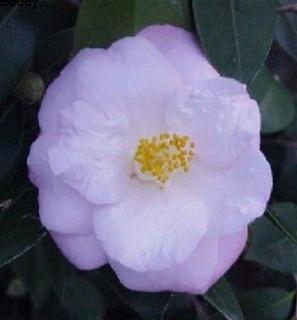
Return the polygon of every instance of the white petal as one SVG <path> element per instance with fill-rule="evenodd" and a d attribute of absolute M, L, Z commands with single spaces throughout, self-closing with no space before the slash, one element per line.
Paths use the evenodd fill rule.
<path fill-rule="evenodd" d="M 196 185 L 197 194 L 198 198 L 202 200 L 209 211 L 209 215 L 208 234 L 219 234 L 232 233 L 243 229 L 249 223 L 263 214 L 270 196 L 272 185 L 272 176 L 270 166 L 261 152 L 253 146 L 240 156 L 235 162 L 228 166 L 219 168 L 210 167 L 198 161 L 193 160 L 189 174 L 183 178 L 190 180 L 188 184 Z"/>
<path fill-rule="evenodd" d="M 81 50 L 63 70 L 60 75 L 49 87 L 44 98 L 39 115 L 39 120 L 42 130 L 51 130 L 57 127 L 60 111 L 73 105 L 75 101 L 82 100 L 104 112 L 110 117 L 115 110 L 123 112 L 128 115 L 132 123 L 131 129 L 137 137 L 150 135 L 160 131 L 164 125 L 163 111 L 165 107 L 167 95 L 181 85 L 181 81 L 175 70 L 163 56 L 148 40 L 138 37 L 127 37 L 116 42 L 108 49 L 87 49 Z"/>
<path fill-rule="evenodd" d="M 119 263 L 112 261 L 110 263 L 123 285 L 133 290 L 154 292 L 163 291 L 188 292 L 196 294 L 200 294 L 205 292 L 208 289 L 213 272 L 214 272 L 217 261 L 217 238 L 212 238 L 206 237 L 201 239 L 198 245 L 190 256 L 186 260 L 179 264 L 168 269 L 160 271 L 136 272 L 136 271 L 125 267 Z"/>
<path fill-rule="evenodd" d="M 83 234 L 92 232 L 93 229 L 91 216 L 93 208 L 77 191 L 67 185 L 53 174 L 49 167 L 47 153 L 49 147 L 53 144 L 56 139 L 56 137 L 50 133 L 40 135 L 31 147 L 30 153 L 28 159 L 28 163 L 31 181 L 39 188 L 39 212 L 41 221 L 46 228 L 59 232 L 66 233 L 74 233 Z"/>
<path fill-rule="evenodd" d="M 110 263 L 123 285 L 133 290 L 154 292 L 163 291 L 186 292 L 196 294 L 203 294 L 224 274 L 237 259 L 242 251 L 245 245 L 247 237 L 247 228 L 236 233 L 219 237 L 209 237 L 207 236 L 202 238 L 192 254 L 182 263 L 165 270 L 152 272 L 137 272 L 131 269 L 125 267 L 119 263 L 112 261 Z"/>
<path fill-rule="evenodd" d="M 194 249 L 206 230 L 207 220 L 206 211 L 199 198 L 185 185 L 176 185 L 172 182 L 170 186 L 161 191 L 154 182 L 146 182 L 134 177 L 130 184 L 125 197 L 119 202 L 113 205 L 103 207 L 94 214 L 94 225 L 95 231 L 103 246 L 108 256 L 124 265 L 137 271 L 160 270 L 183 261 Z"/>
<path fill-rule="evenodd" d="M 245 148 L 252 144 L 259 145 L 260 125 L 260 118 L 259 109 L 255 101 L 249 98 L 244 86 L 235 81 L 221 77 L 215 80 L 210 80 L 203 82 L 195 89 L 188 89 L 180 91 L 172 100 L 167 109 L 166 114 L 168 125 L 171 131 L 183 134 L 187 133 L 194 139 L 197 145 L 196 152 L 200 159 L 206 163 L 213 166 L 221 166 L 226 165 L 234 161 Z"/>
<path fill-rule="evenodd" d="M 81 235 L 68 235 L 52 232 L 51 234 L 54 240 L 59 248 L 68 260 L 78 268 L 84 270 L 89 270 L 94 269 L 106 264 L 106 257 L 103 249 L 100 243 L 94 234 L 79 236 Z"/>
<path fill-rule="evenodd" d="M 169 25 L 157 25 L 153 26 L 150 26 L 142 30 L 138 35 L 147 39 L 158 48 L 175 69 L 185 84 L 193 86 L 202 81 L 208 79 L 213 79 L 219 77 L 218 73 L 207 60 L 202 51 L 196 37 L 191 33 L 180 28 Z"/>
<path fill-rule="evenodd" d="M 248 230 L 246 226 L 245 228 L 235 233 L 220 236 L 218 239 L 218 245 L 217 252 L 218 250 L 217 258 L 217 262 L 210 283 L 215 283 L 230 267 L 238 258 L 242 252 L 246 244 L 247 239 L 248 235 Z"/>
<path fill-rule="evenodd" d="M 57 142 L 50 148 L 49 153 L 50 165 L 55 175 L 60 176 L 64 181 L 77 190 L 90 201 L 97 204 L 108 203 L 112 203 L 121 198 L 126 189 L 132 170 L 132 151 L 128 148 L 127 135 L 126 135 L 128 124 L 127 120 L 123 115 L 114 116 L 111 120 L 106 116 L 87 104 L 81 101 L 77 101 L 74 106 L 63 111 L 61 115 L 61 120 Z"/>

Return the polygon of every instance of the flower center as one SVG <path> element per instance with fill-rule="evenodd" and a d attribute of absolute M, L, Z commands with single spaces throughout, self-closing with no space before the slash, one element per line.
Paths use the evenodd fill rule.
<path fill-rule="evenodd" d="M 188 172 L 190 163 L 194 155 L 195 146 L 194 142 L 191 142 L 189 137 L 175 134 L 161 133 L 161 134 L 148 138 L 141 138 L 138 142 L 134 156 L 134 162 L 137 175 L 144 180 L 152 180 L 158 183 L 162 190 L 164 186 L 169 180 L 171 175 L 179 171 Z"/>

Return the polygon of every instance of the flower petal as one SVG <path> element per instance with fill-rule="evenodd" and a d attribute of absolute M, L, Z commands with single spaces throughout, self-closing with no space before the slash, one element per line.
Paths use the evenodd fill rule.
<path fill-rule="evenodd" d="M 108 115 L 115 110 L 125 113 L 132 122 L 131 129 L 138 136 L 147 136 L 160 131 L 164 123 L 163 112 L 167 95 L 181 85 L 181 80 L 174 69 L 163 56 L 148 40 L 138 37 L 127 37 L 116 42 L 108 49 L 84 49 L 72 60 L 50 87 L 44 99 L 39 116 L 41 127 L 46 129 L 57 124 L 58 111 L 70 106 L 77 100 L 82 100 L 104 112 Z"/>
<path fill-rule="evenodd" d="M 83 50 L 74 57 L 65 67 L 62 71 L 58 78 L 57 78 L 51 83 L 47 89 L 40 108 L 38 116 L 39 124 L 41 131 L 56 130 L 58 125 L 61 111 L 66 108 L 73 104 L 73 102 L 77 99 L 80 89 L 80 84 L 75 81 L 77 77 L 78 69 L 81 64 L 88 57 L 87 51 Z"/>
<path fill-rule="evenodd" d="M 51 235 L 54 240 L 59 248 L 68 260 L 78 268 L 84 270 L 89 270 L 97 268 L 105 264 L 106 262 L 106 257 L 103 249 L 100 243 L 94 234 L 86 235 L 68 235 L 52 232 Z"/>
<path fill-rule="evenodd" d="M 185 186 L 171 184 L 166 190 L 160 190 L 154 182 L 146 182 L 134 177 L 130 183 L 126 196 L 118 203 L 100 208 L 94 215 L 94 225 L 95 231 L 103 246 L 108 256 L 124 265 L 137 271 L 160 270 L 180 262 L 190 255 L 205 232 L 207 223 L 206 211 L 200 200 Z"/>
<path fill-rule="evenodd" d="M 59 176 L 72 187 L 77 190 L 90 201 L 97 204 L 108 203 L 112 203 L 119 200 L 125 191 L 132 172 L 132 165 L 131 156 L 132 152 L 128 147 L 126 133 L 128 125 L 127 119 L 121 115 L 114 116 L 110 119 L 92 107 L 82 101 L 78 101 L 70 108 L 64 109 L 61 115 L 59 134 L 57 141 L 49 150 L 49 159 L 51 168 L 55 175 Z"/>
<path fill-rule="evenodd" d="M 183 134 L 187 133 L 196 141 L 197 147 L 196 152 L 198 157 L 203 161 L 209 165 L 216 166 L 224 166 L 229 164 L 233 161 L 250 145 L 254 144 L 259 147 L 260 123 L 260 116 L 259 109 L 255 101 L 249 98 L 244 86 L 234 80 L 221 77 L 217 79 L 203 82 L 199 85 L 198 89 L 188 89 L 178 92 L 169 105 L 166 112 L 166 117 L 168 125 L 171 131 Z"/>
<path fill-rule="evenodd" d="M 215 69 L 211 66 L 202 52 L 196 37 L 192 34 L 180 28 L 169 25 L 157 25 L 153 26 L 150 26 L 142 30 L 138 35 L 139 37 L 143 37 L 147 39 L 158 48 L 178 72 L 185 84 L 190 85 L 194 85 L 203 80 L 217 78 L 219 75 Z"/>
<path fill-rule="evenodd" d="M 190 180 L 188 184 L 192 184 L 191 189 L 196 185 L 196 193 L 198 198 L 202 200 L 209 211 L 208 234 L 219 234 L 232 233 L 240 230 L 257 217 L 261 216 L 264 212 L 271 193 L 272 185 L 272 176 L 271 169 L 269 164 L 261 152 L 254 147 L 252 147 L 242 154 L 232 165 L 220 168 L 214 168 L 206 165 L 201 162 L 193 160 L 191 164 L 191 169 L 188 175 L 183 178 Z"/>
<path fill-rule="evenodd" d="M 32 145 L 28 159 L 28 163 L 31 181 L 39 188 L 39 212 L 42 224 L 48 229 L 63 233 L 73 233 L 84 234 L 92 232 L 93 228 L 91 215 L 93 208 L 78 192 L 67 185 L 58 178 L 54 176 L 49 167 L 47 153 L 48 149 L 54 142 L 56 138 L 53 134 L 49 133 L 45 134 L 41 134 L 38 138 Z"/>
<path fill-rule="evenodd" d="M 151 43 L 145 39 L 137 37 L 124 38 L 116 42 L 106 51 L 102 51 L 96 58 L 85 63 L 85 68 L 91 70 L 94 75 L 97 75 L 93 86 L 87 85 L 82 88 L 86 98 L 96 102 L 107 112 L 111 107 L 115 107 L 127 114 L 137 136 L 148 136 L 160 131 L 164 124 L 164 120 L 163 111 L 165 107 L 168 94 L 174 91 L 181 86 L 181 81 L 174 69 Z"/>
<path fill-rule="evenodd" d="M 218 249 L 217 261 L 216 266 L 214 272 L 210 281 L 210 285 L 216 282 L 238 258 L 241 253 L 245 247 L 248 235 L 248 230 L 246 226 L 244 229 L 232 234 L 223 235 L 218 238 Z"/>
<path fill-rule="evenodd" d="M 217 238 L 203 237 L 191 255 L 186 260 L 179 264 L 168 269 L 160 271 L 137 272 L 124 266 L 117 262 L 112 261 L 110 262 L 113 269 L 114 269 L 122 284 L 132 290 L 156 292 L 161 291 L 190 292 L 190 293 L 199 294 L 206 292 L 210 284 L 210 280 L 214 271 L 217 261 Z"/>
<path fill-rule="evenodd" d="M 125 267 L 119 263 L 112 261 L 110 263 L 123 285 L 133 290 L 157 292 L 162 291 L 189 292 L 195 294 L 203 294 L 224 274 L 237 259 L 245 246 L 247 235 L 247 228 L 237 233 L 223 236 L 218 238 L 214 237 L 203 237 L 192 254 L 182 263 L 165 270 L 152 272 L 137 272 Z"/>

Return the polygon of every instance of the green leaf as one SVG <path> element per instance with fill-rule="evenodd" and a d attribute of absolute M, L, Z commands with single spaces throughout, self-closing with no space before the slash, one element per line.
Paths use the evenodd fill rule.
<path fill-rule="evenodd" d="M 9 173 L 14 166 L 19 155 L 21 150 L 21 146 L 23 138 L 24 128 L 24 119 L 22 107 L 18 103 L 14 102 L 8 106 L 4 106 L 2 115 L 0 117 L 0 183 L 2 183 Z"/>
<path fill-rule="evenodd" d="M 221 0 L 217 1 L 201 0 L 193 0 L 193 6 L 195 22 L 202 44 L 212 64 L 217 68 L 219 72 L 225 76 L 235 78 L 247 84 L 254 78 L 257 72 L 263 64 L 268 53 L 272 42 L 276 20 L 276 0 L 270 0 L 261 1 L 257 0 Z"/>
<path fill-rule="evenodd" d="M 261 117 L 262 121 L 261 126 L 261 132 L 265 134 L 269 134 L 273 133 L 278 132 L 287 128 L 294 118 L 295 113 L 295 109 L 294 102 L 291 96 L 288 92 L 280 83 L 273 79 L 273 78 L 264 66 L 250 85 L 248 89 L 251 95 L 258 103 L 260 107 Z"/>
<path fill-rule="evenodd" d="M 255 261 L 264 265 L 269 268 L 282 272 L 293 273 L 297 272 L 297 247 L 295 243 L 269 219 L 265 216 L 255 221 L 251 227 L 252 234 L 251 238 L 251 242 L 246 255 L 245 254 L 245 259 Z M 297 230 L 297 205 L 290 203 L 276 203 L 271 208 L 276 216 L 276 217 L 281 219 L 285 224 L 290 226 L 292 230 Z"/>
<path fill-rule="evenodd" d="M 73 320 L 98 320 L 103 319 L 104 309 L 101 295 L 99 293 L 96 287 L 82 277 L 73 274 L 68 276 L 64 277 L 62 281 L 56 285 L 56 292 L 60 299 L 61 303 L 64 307 Z"/>
<path fill-rule="evenodd" d="M 10 263 L 28 251 L 36 245 L 47 233 L 41 225 L 39 219 L 34 216 L 34 212 L 30 211 L 32 208 L 32 201 L 34 202 L 36 195 L 32 193 L 32 188 L 26 189 L 15 199 L 7 210 L 3 212 L 0 221 L 0 268 Z"/>
<path fill-rule="evenodd" d="M 289 141 L 281 138 L 275 139 L 267 138 L 263 137 L 261 144 L 261 148 L 271 166 L 272 166 L 274 182 L 274 195 L 279 201 L 292 202 L 297 202 L 297 165 L 296 167 L 297 159 L 297 146 L 295 141 Z"/>
<path fill-rule="evenodd" d="M 76 10 L 72 10 L 70 6 L 65 5 L 64 1 L 48 0 L 43 1 L 39 0 L 37 5 L 35 9 L 30 11 L 35 28 L 37 41 L 42 41 L 54 34 L 62 30 L 70 28 L 75 26 L 77 14 Z"/>
<path fill-rule="evenodd" d="M 80 319 L 93 320 L 99 320 L 103 318 L 104 309 L 101 295 L 96 287 L 77 273 L 75 269 L 68 263 L 51 239 L 50 237 L 46 237 L 39 245 L 16 261 L 13 266 L 17 273 L 26 285 L 30 292 L 35 306 L 35 313 L 41 312 L 47 301 L 50 297 L 50 294 L 54 292 L 59 299 L 61 305 L 73 320 Z"/>
<path fill-rule="evenodd" d="M 295 107 L 295 115 L 293 120 L 290 124 L 286 129 L 284 133 L 284 138 L 288 139 L 289 140 L 297 140 L 297 112 L 296 99 L 294 99 Z"/>
<path fill-rule="evenodd" d="M 291 226 L 287 224 L 287 223 L 283 221 L 282 217 L 278 216 L 272 211 L 268 209 L 266 212 L 267 217 L 278 227 L 280 231 L 281 231 L 291 240 L 297 245 L 297 232 L 294 230 L 292 230 Z"/>
<path fill-rule="evenodd" d="M 73 36 L 74 28 L 68 28 L 57 32 L 51 35 L 45 39 L 40 41 L 36 49 L 34 57 L 34 67 L 38 70 L 48 69 L 54 64 L 61 59 L 66 58 L 69 56 L 73 48 Z"/>
<path fill-rule="evenodd" d="M 14 7 L 9 10 L 0 8 L 0 62 L 1 60 L 0 69 L 0 102 L 3 102 L 9 95 L 14 88 L 18 83 L 30 64 L 33 55 L 35 39 L 34 30 L 31 22 L 28 18 L 28 14 L 24 10 L 20 10 Z"/>
<path fill-rule="evenodd" d="M 86 47 L 107 47 L 116 40 L 126 36 L 133 35 L 138 31 L 144 27 L 153 24 L 171 24 L 186 28 L 189 28 L 189 16 L 187 0 L 96 0 L 85 0 L 82 4 L 78 17 L 76 29 L 75 33 L 74 46 L 76 50 Z"/>
<path fill-rule="evenodd" d="M 290 314 L 291 314 L 294 301 L 294 298 L 296 294 L 293 290 L 293 292 L 278 288 L 263 288 L 256 290 L 251 290 L 247 291 L 240 295 L 239 299 L 243 310 L 244 314 L 246 320 L 254 320 L 258 319 L 265 320 L 280 320 L 289 319 Z"/>
<path fill-rule="evenodd" d="M 58 292 L 60 292 L 60 286 L 64 278 L 75 273 L 74 268 L 68 263 L 49 236 L 47 236 L 31 250 L 18 259 L 13 264 L 13 268 L 21 279 L 24 282 L 30 293 L 34 304 L 34 313 L 40 312 L 46 305 L 48 300 L 56 287 L 58 287 Z"/>
<path fill-rule="evenodd" d="M 295 13 L 290 13 L 280 12 L 278 16 L 275 37 L 277 41 L 284 50 L 293 58 L 297 61 L 297 17 Z M 282 6 L 292 4 L 296 4 L 296 0 L 278 0 L 279 5 Z"/>
<path fill-rule="evenodd" d="M 16 272 L 20 278 L 25 284 L 31 295 L 34 305 L 35 312 L 40 310 L 47 298 L 52 288 L 52 283 L 48 269 L 48 265 L 44 255 L 44 251 L 42 246 L 39 244 L 18 259 L 13 263 L 13 267 Z"/>
<path fill-rule="evenodd" d="M 186 319 L 192 319 L 192 314 L 195 318 L 195 313 L 191 306 L 192 302 L 187 294 L 177 294 L 164 292 L 156 293 L 137 292 L 129 290 L 123 286 L 115 275 L 111 268 L 107 266 L 88 273 L 88 277 L 92 283 L 96 284 L 101 293 L 104 297 L 108 308 L 111 309 L 121 306 L 130 308 L 138 314 L 145 320 L 164 320 L 173 318 L 179 316 L 178 319 L 185 319 L 180 315 L 185 313 L 185 308 L 187 313 Z M 189 310 L 191 314 L 191 318 L 189 315 Z"/>
<path fill-rule="evenodd" d="M 215 285 L 211 287 L 209 291 L 204 295 L 204 298 L 228 320 L 244 320 L 243 315 L 236 297 L 235 296 L 231 287 L 225 278 L 221 278 Z"/>

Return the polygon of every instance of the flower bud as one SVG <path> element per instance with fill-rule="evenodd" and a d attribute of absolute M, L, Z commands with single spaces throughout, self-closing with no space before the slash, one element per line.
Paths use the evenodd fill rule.
<path fill-rule="evenodd" d="M 38 75 L 34 73 L 30 72 L 27 72 L 21 81 L 16 88 L 15 92 L 14 94 L 17 99 L 22 103 L 30 105 L 37 103 L 40 101 L 43 95 L 44 91 L 44 84 L 42 78 Z"/>

